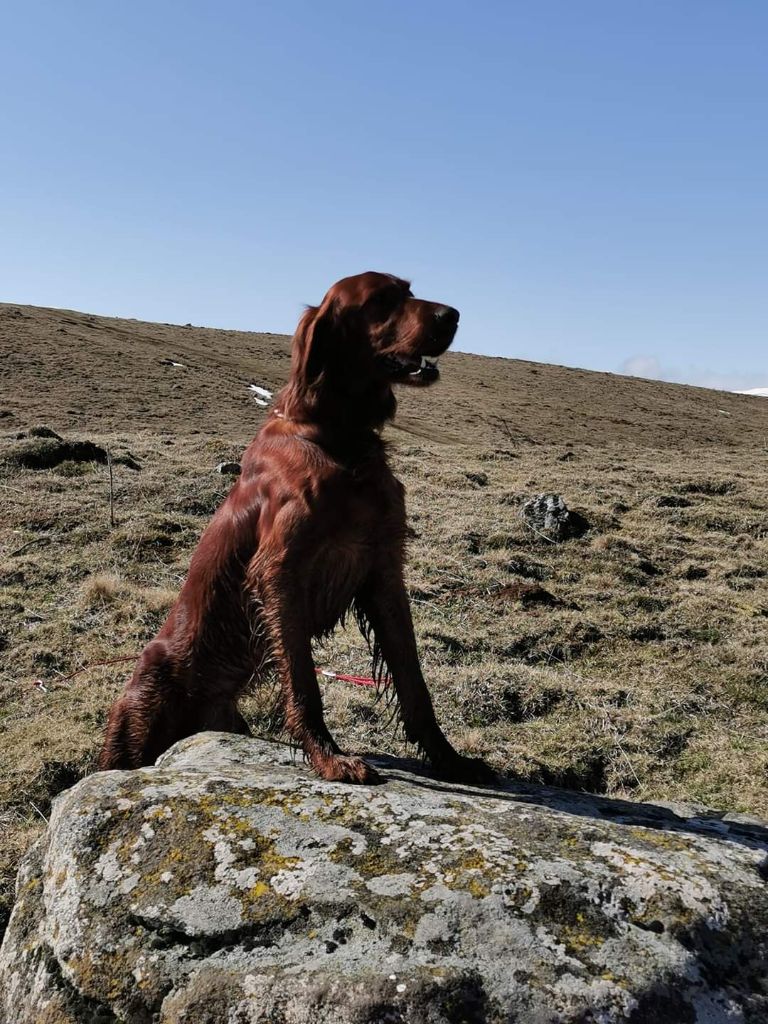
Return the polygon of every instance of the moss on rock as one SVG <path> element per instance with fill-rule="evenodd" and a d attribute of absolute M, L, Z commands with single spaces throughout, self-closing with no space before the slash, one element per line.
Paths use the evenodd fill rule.
<path fill-rule="evenodd" d="M 656 1019 L 689 1019 L 764 1021 L 768 1010 L 763 978 L 768 899 L 760 871 L 766 856 L 766 831 L 756 824 L 712 822 L 663 810 L 527 786 L 478 789 L 431 783 L 396 769 L 381 788 L 325 783 L 292 764 L 283 747 L 242 737 L 203 733 L 179 744 L 149 770 L 93 775 L 56 799 L 48 831 L 26 860 L 19 877 L 17 902 L 0 957 L 0 1023 L 21 1024 L 49 1020 L 114 1019 L 134 1024 L 236 1019 L 243 1022 L 430 1021 L 605 1022 L 638 1021 L 638 1008 L 653 1005 Z"/>

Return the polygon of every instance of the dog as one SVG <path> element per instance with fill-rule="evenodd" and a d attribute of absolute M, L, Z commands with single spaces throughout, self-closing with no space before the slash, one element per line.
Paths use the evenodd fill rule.
<path fill-rule="evenodd" d="M 482 761 L 459 755 L 440 729 L 421 670 L 403 572 L 407 528 L 403 486 L 391 472 L 380 430 L 397 409 L 392 386 L 428 387 L 440 378 L 437 361 L 453 342 L 460 314 L 451 306 L 414 297 L 408 282 L 385 273 L 367 272 L 336 282 L 318 307 L 307 307 L 293 336 L 291 375 L 263 426 L 243 456 L 241 474 L 200 539 L 179 597 L 159 633 L 142 652 L 129 683 L 111 708 L 98 768 L 125 769 L 151 764 L 171 743 L 208 728 L 250 735 L 237 700 L 270 667 L 276 670 L 285 725 L 316 773 L 324 779 L 358 783 L 376 782 L 378 773 L 362 757 L 343 754 L 326 727 L 311 646 L 312 639 L 326 635 L 352 610 L 371 645 L 377 677 L 393 687 L 406 738 L 417 746 L 440 775 L 456 782 L 488 782 L 494 776 Z"/>

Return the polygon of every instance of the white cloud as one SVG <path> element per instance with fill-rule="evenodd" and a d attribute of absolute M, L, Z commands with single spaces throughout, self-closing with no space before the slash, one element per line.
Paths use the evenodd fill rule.
<path fill-rule="evenodd" d="M 757 388 L 764 389 L 768 383 L 768 373 L 754 371 L 725 373 L 694 366 L 689 366 L 685 368 L 663 365 L 657 355 L 640 353 L 624 360 L 619 367 L 620 373 L 649 379 L 680 383 L 727 391 L 745 391 Z"/>
<path fill-rule="evenodd" d="M 663 373 L 661 365 L 659 361 L 655 356 L 643 355 L 638 355 L 629 358 L 624 361 L 619 368 L 619 372 L 623 374 L 645 378 L 658 380 L 663 378 Z"/>

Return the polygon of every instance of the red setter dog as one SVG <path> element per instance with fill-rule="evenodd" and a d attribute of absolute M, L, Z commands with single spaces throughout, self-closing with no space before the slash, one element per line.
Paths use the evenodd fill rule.
<path fill-rule="evenodd" d="M 407 282 L 382 273 L 368 272 L 336 282 L 319 306 L 306 309 L 293 340 L 291 376 L 265 423 L 245 453 L 240 477 L 205 531 L 192 558 L 186 582 L 161 631 L 143 651 L 130 682 L 111 709 L 99 768 L 134 768 L 151 763 L 176 740 L 205 729 L 250 733 L 236 702 L 267 664 L 278 671 L 285 724 L 317 773 L 330 781 L 373 782 L 377 772 L 360 757 L 343 755 L 325 725 L 311 647 L 312 638 L 326 634 L 352 609 L 372 643 L 375 663 L 390 673 L 406 737 L 420 748 L 440 774 L 457 781 L 485 781 L 492 776 L 484 762 L 459 755 L 440 730 L 420 667 L 403 573 L 406 523 L 403 486 L 391 473 L 379 430 L 396 412 L 392 384 L 430 385 L 440 377 L 435 361 L 452 343 L 460 317 L 456 308 L 415 298 Z"/>

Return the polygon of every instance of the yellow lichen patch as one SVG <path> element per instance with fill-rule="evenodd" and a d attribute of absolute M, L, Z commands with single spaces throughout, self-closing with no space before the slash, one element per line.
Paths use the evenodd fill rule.
<path fill-rule="evenodd" d="M 316 813 L 319 820 L 331 823 L 347 823 L 354 825 L 360 825 L 360 809 L 356 804 L 348 802 L 339 796 L 327 794 L 319 794 L 321 804 Z"/>
<path fill-rule="evenodd" d="M 254 795 L 259 799 L 251 799 L 250 806 L 258 806 L 275 807 L 285 810 L 293 811 L 304 802 L 304 796 L 298 792 L 292 792 L 280 790 L 266 790 Z"/>
<path fill-rule="evenodd" d="M 479 849 L 475 849 L 463 854 L 461 861 L 461 865 L 464 870 L 487 870 L 489 866 L 486 858 Z"/>
<path fill-rule="evenodd" d="M 476 898 L 481 898 L 489 895 L 492 890 L 492 883 L 498 880 L 500 875 L 499 866 L 490 864 L 482 851 L 476 848 L 472 848 L 461 852 L 446 869 L 444 875 L 444 883 L 448 889 L 467 891 Z"/>
<path fill-rule="evenodd" d="M 270 883 L 280 872 L 295 870 L 302 862 L 299 857 L 281 855 L 277 852 L 273 841 L 261 836 L 255 848 L 248 851 L 250 865 L 258 868 L 261 877 L 244 893 L 239 889 L 233 887 L 231 894 L 241 901 L 243 912 L 250 919 L 276 916 L 289 916 L 293 902 L 275 890 Z"/>
<path fill-rule="evenodd" d="M 229 837 L 241 836 L 253 832 L 253 824 L 245 818 L 235 815 L 223 819 L 221 826 L 225 831 L 236 834 Z"/>
<path fill-rule="evenodd" d="M 679 897 L 664 898 L 658 893 L 652 896 L 638 912 L 631 917 L 632 923 L 647 927 L 652 923 L 658 921 L 662 922 L 668 930 L 674 931 L 689 928 L 696 918 L 696 913 L 682 902 Z"/>
<path fill-rule="evenodd" d="M 579 846 L 581 841 L 577 837 L 573 836 L 569 836 L 563 840 L 561 845 L 570 849 Z"/>
<path fill-rule="evenodd" d="M 259 880 L 248 891 L 246 895 L 248 901 L 252 902 L 260 899 L 264 896 L 268 895 L 272 893 L 271 887 L 266 882 Z"/>
<path fill-rule="evenodd" d="M 657 876 L 660 880 L 671 882 L 676 881 L 676 876 L 674 872 L 668 870 L 647 857 L 639 856 L 624 849 L 615 851 L 617 858 L 621 860 L 625 866 L 641 868 L 648 873 Z"/>
<path fill-rule="evenodd" d="M 602 946 L 604 942 L 604 938 L 586 930 L 583 915 L 577 914 L 577 924 L 563 926 L 560 933 L 560 938 L 569 953 L 577 955 L 590 952 Z"/>
<path fill-rule="evenodd" d="M 169 806 L 166 805 L 153 807 L 144 812 L 143 816 L 145 820 L 150 821 L 161 819 L 166 819 L 172 816 L 172 812 Z"/>
<path fill-rule="evenodd" d="M 631 835 L 635 838 L 643 842 L 669 851 L 690 853 L 690 843 L 686 842 L 683 838 L 676 834 L 659 830 L 655 830 L 641 827 L 634 827 L 629 830 Z"/>
<path fill-rule="evenodd" d="M 131 974 L 136 956 L 130 948 L 119 952 L 101 952 L 96 959 L 91 952 L 86 950 L 81 954 L 73 956 L 65 962 L 73 976 L 78 990 L 92 998 L 114 1000 L 130 990 L 133 979 Z"/>
<path fill-rule="evenodd" d="M 406 866 L 403 862 L 396 857 L 392 849 L 385 847 L 374 849 L 366 848 L 363 852 L 356 854 L 351 851 L 352 841 L 345 838 L 337 846 L 335 850 L 331 851 L 330 858 L 336 863 L 347 863 L 355 869 L 364 879 L 371 879 L 385 875 L 402 873 Z"/>
<path fill-rule="evenodd" d="M 299 857 L 282 855 L 277 852 L 273 843 L 270 843 L 261 854 L 259 864 L 261 872 L 267 877 L 271 878 L 281 871 L 292 870 L 299 866 L 302 862 Z"/>
<path fill-rule="evenodd" d="M 476 898 L 482 898 L 490 894 L 491 890 L 479 877 L 471 877 L 466 881 L 465 886 L 467 890 Z"/>
<path fill-rule="evenodd" d="M 336 843 L 336 845 L 329 851 L 328 858 L 334 863 L 346 863 L 352 855 L 352 851 L 353 841 L 351 837 L 344 837 Z"/>
<path fill-rule="evenodd" d="M 287 811 L 293 811 L 304 802 L 305 797 L 299 792 L 277 789 L 239 789 L 227 787 L 215 792 L 199 796 L 194 803 L 208 813 L 216 814 L 217 817 L 225 817 L 233 807 L 239 810 L 257 810 L 265 807 L 276 808 Z"/>
<path fill-rule="evenodd" d="M 617 851 L 617 856 L 626 864 L 631 865 L 635 865 L 647 867 L 651 866 L 648 860 L 629 853 L 627 850 Z"/>
<path fill-rule="evenodd" d="M 468 892 L 476 898 L 480 898 L 489 895 L 491 891 L 491 887 L 486 879 L 476 871 L 466 872 L 462 870 L 447 870 L 444 875 L 443 881 L 446 887 L 453 891 L 462 890 Z"/>
<path fill-rule="evenodd" d="M 281 919 L 290 920 L 295 914 L 295 907 L 287 898 L 275 892 L 271 886 L 264 880 L 259 880 L 246 892 L 237 891 L 232 893 L 240 901 L 244 920 L 251 923 L 268 920 Z"/>

